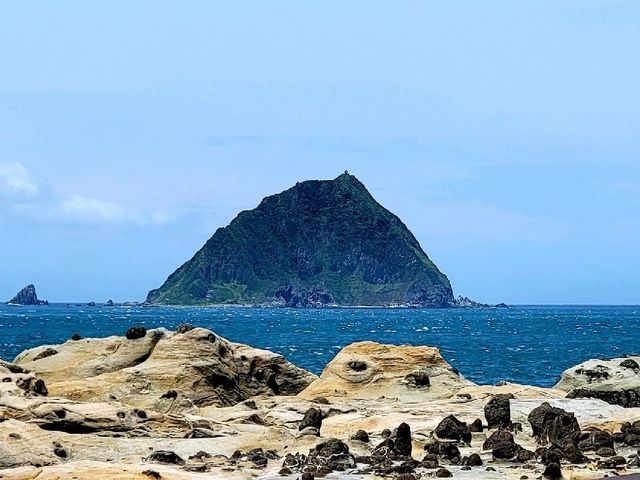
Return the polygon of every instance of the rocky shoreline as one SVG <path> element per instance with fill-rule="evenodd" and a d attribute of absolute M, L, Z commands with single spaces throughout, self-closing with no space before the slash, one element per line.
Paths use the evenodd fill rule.
<path fill-rule="evenodd" d="M 0 361 L 0 480 L 81 478 L 104 479 L 230 479 L 393 478 L 408 480 L 423 478 L 594 479 L 640 471 L 640 357 L 588 361 L 566 371 L 554 389 L 512 384 L 474 385 L 448 364 L 436 348 L 384 345 L 372 342 L 358 342 L 343 348 L 318 377 L 292 364 L 278 354 L 229 341 L 208 330 L 184 325 L 173 331 L 132 327 L 121 337 L 82 339 L 77 335 L 61 345 L 42 346 L 24 351 L 12 362 Z"/>

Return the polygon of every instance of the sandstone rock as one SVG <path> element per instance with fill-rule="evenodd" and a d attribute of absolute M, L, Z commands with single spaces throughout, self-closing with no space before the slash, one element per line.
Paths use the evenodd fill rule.
<path fill-rule="evenodd" d="M 55 347 L 59 354 L 35 360 L 44 347 L 28 350 L 16 358 L 16 363 L 35 372 L 37 376 L 46 380 L 52 394 L 75 400 L 107 402 L 115 400 L 144 409 L 178 411 L 205 405 L 231 405 L 257 395 L 291 395 L 299 393 L 317 377 L 310 373 L 296 367 L 277 354 L 230 342 L 203 328 L 196 328 L 181 334 L 174 333 L 161 329 L 148 331 L 145 336 L 136 340 L 129 340 L 119 337 L 70 341 Z M 177 398 L 166 398 L 166 391 L 177 391 Z"/>
<path fill-rule="evenodd" d="M 526 421 L 544 400 L 549 404 L 532 415 L 542 418 L 537 434 L 546 430 L 546 447 L 537 449 L 539 457 L 545 465 L 562 462 L 565 478 L 595 478 L 587 474 L 597 463 L 573 465 L 587 460 L 579 448 L 594 452 L 612 441 L 617 431 L 616 456 L 597 459 L 602 475 L 624 468 L 627 473 L 640 472 L 635 447 L 626 444 L 640 443 L 640 409 L 624 408 L 594 399 L 566 399 L 564 391 L 504 383 L 499 386 L 468 386 L 444 398 L 429 398 L 424 394 L 435 385 L 419 387 L 407 385 L 404 371 L 393 375 L 407 396 L 361 398 L 335 395 L 330 401 L 317 402 L 318 396 L 275 396 L 270 384 L 286 373 L 289 379 L 297 376 L 285 365 L 278 371 L 268 362 L 275 355 L 228 342 L 207 330 L 195 328 L 182 334 L 150 329 L 142 339 L 87 339 L 49 347 L 59 353 L 34 360 L 46 347 L 22 353 L 23 365 L 0 362 L 0 476 L 1 480 L 76 478 L 144 479 L 241 478 L 321 477 L 326 475 L 350 478 L 427 478 L 444 466 L 455 477 L 484 480 L 539 478 L 544 468 L 535 457 L 534 423 Z M 490 399 L 499 394 L 512 394 L 509 404 L 512 428 L 490 432 L 491 452 L 480 450 L 486 434 L 467 435 L 467 423 L 481 418 Z M 208 364 L 207 371 L 237 379 L 238 391 L 256 394 L 241 402 L 195 404 L 196 394 L 210 391 L 201 367 Z M 162 335 L 141 361 L 100 375 L 80 362 L 101 355 L 106 365 L 127 363 L 156 332 Z M 311 407 L 322 413 L 322 442 L 315 427 L 297 428 Z M 180 465 L 144 462 L 153 452 L 170 451 L 186 463 Z M 77 400 L 58 396 L 65 386 L 65 397 L 75 394 L 67 383 L 81 382 L 87 390 L 95 383 L 95 391 Z M 49 397 L 19 387 L 46 379 Z M 422 462 L 408 458 L 412 448 L 427 444 Z M 69 374 L 81 374 L 64 381 L 49 381 L 62 373 L 54 372 L 53 364 Z M 433 433 L 446 418 L 441 430 L 457 432 L 450 440 Z M 371 433 L 372 444 L 350 438 L 360 436 L 359 431 Z M 104 349 L 107 342 L 114 342 L 123 355 Z M 575 425 L 583 426 L 584 432 L 575 438 Z M 350 366 L 366 373 L 361 362 Z M 75 363 L 69 366 L 60 360 L 66 358 Z M 282 463 L 271 461 L 279 456 L 284 457 Z M 478 469 L 480 462 L 491 467 Z M 411 365 L 410 372 L 421 369 Z"/>
<path fill-rule="evenodd" d="M 148 358 L 158 342 L 164 337 L 166 331 L 159 329 L 150 331 L 142 340 L 134 342 L 128 341 L 123 337 L 114 336 L 105 338 L 68 341 L 63 344 L 51 347 L 46 345 L 26 350 L 17 356 L 13 363 L 34 372 L 48 383 L 95 377 L 99 375 L 138 365 Z M 55 348 L 57 355 L 37 359 L 40 354 L 49 348 Z"/>
<path fill-rule="evenodd" d="M 461 388 L 472 384 L 453 369 L 442 357 L 437 349 L 432 347 L 420 347 L 385 345 L 373 342 L 358 342 L 343 348 L 326 367 L 319 378 L 299 395 L 304 398 L 311 399 L 318 396 L 329 398 L 345 398 L 376 399 L 382 396 L 389 398 L 401 398 L 405 401 L 413 400 L 418 401 L 451 397 Z M 417 372 L 428 377 L 430 385 L 423 388 L 416 388 Z M 407 381 L 407 377 L 415 379 Z"/>
<path fill-rule="evenodd" d="M 564 372 L 555 388 L 568 392 L 568 398 L 597 398 L 612 404 L 628 407 L 640 407 L 640 378 L 637 367 L 640 357 L 629 357 L 627 358 L 617 358 L 609 360 L 589 360 Z"/>

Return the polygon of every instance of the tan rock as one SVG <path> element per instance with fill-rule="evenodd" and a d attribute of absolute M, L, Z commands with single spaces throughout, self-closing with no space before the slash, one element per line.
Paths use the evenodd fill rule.
<path fill-rule="evenodd" d="M 77 461 L 63 464 L 41 467 L 25 467 L 6 470 L 0 470 L 0 480 L 61 480 L 65 479 L 98 480 L 154 480 L 154 477 L 165 480 L 201 480 L 205 478 L 224 478 L 230 480 L 243 480 L 253 477 L 248 473 L 218 470 L 217 472 L 201 473 L 189 472 L 174 466 L 143 463 L 118 464 L 93 461 Z M 154 473 L 158 473 L 160 477 L 155 477 Z"/>
<path fill-rule="evenodd" d="M 316 378 L 273 353 L 230 342 L 202 328 L 179 334 L 160 329 L 155 344 L 115 337 L 87 340 L 95 349 L 70 343 L 27 351 L 16 359 L 34 372 L 18 372 L 15 366 L 0 365 L 0 398 L 0 480 L 80 478 L 149 480 L 153 471 L 168 479 L 189 480 L 199 478 L 276 479 L 283 459 L 272 459 L 263 467 L 246 460 L 228 460 L 235 450 L 274 449 L 280 456 L 297 452 L 306 453 L 318 443 L 332 437 L 347 442 L 353 455 L 368 455 L 383 440 L 382 429 L 392 430 L 405 421 L 412 430 L 414 458 L 421 459 L 439 421 L 451 414 L 468 423 L 484 416 L 484 405 L 493 394 L 511 393 L 511 419 L 522 424 L 523 430 L 513 432 L 517 443 L 532 451 L 537 447 L 526 416 L 544 401 L 574 413 L 583 430 L 591 426 L 617 432 L 622 423 L 640 419 L 640 408 L 624 408 L 595 399 L 566 398 L 566 391 L 513 384 L 482 386 L 471 384 L 451 368 L 435 348 L 382 345 L 366 341 L 344 348 L 327 367 L 321 376 L 297 396 L 278 396 L 274 393 L 295 393 Z M 474 433 L 471 445 L 459 444 L 462 456 L 478 453 L 486 466 L 492 465 L 497 471 L 486 471 L 485 466 L 466 471 L 459 466 L 446 465 L 456 478 L 483 479 L 517 479 L 535 474 L 528 465 L 494 461 L 491 452 L 480 449 L 489 432 Z M 306 434 L 297 428 L 309 407 L 319 408 L 324 416 L 319 436 Z M 186 466 L 162 465 L 145 461 L 150 452 L 167 449 L 185 460 Z M 563 465 L 565 479 L 594 478 L 589 468 Z M 30 387 L 41 376 L 50 380 L 48 397 Z M 350 439 L 359 428 L 369 433 L 370 444 Z M 341 478 L 374 479 L 373 474 L 355 475 L 341 473 Z M 617 453 L 626 457 L 636 450 L 616 445 Z M 102 358 L 110 371 L 100 373 L 98 358 Z M 85 359 L 92 366 L 64 364 Z M 58 369 L 70 377 L 61 381 Z M 191 469 L 207 470 L 197 474 Z"/>
<path fill-rule="evenodd" d="M 163 330 L 150 330 L 145 337 L 134 340 L 118 337 L 72 341 L 51 348 L 58 353 L 37 359 L 41 349 L 32 349 L 16 357 L 16 363 L 29 369 L 47 381 L 50 395 L 86 402 L 109 402 L 116 401 L 143 409 L 172 412 L 208 405 L 230 405 L 256 395 L 294 395 L 312 382 L 316 376 L 287 362 L 283 357 L 268 351 L 230 342 L 206 329 L 196 328 L 185 333 L 174 333 Z"/>
<path fill-rule="evenodd" d="M 474 384 L 464 378 L 447 363 L 440 354 L 437 348 L 422 346 L 405 346 L 385 345 L 373 342 L 357 342 L 342 349 L 326 367 L 319 378 L 298 395 L 309 400 L 318 397 L 353 399 L 399 398 L 403 401 L 423 401 L 432 399 L 452 397 L 459 389 Z M 429 385 L 416 385 L 415 379 L 428 377 Z"/>
<path fill-rule="evenodd" d="M 560 380 L 554 388 L 568 392 L 568 397 L 583 398 L 598 398 L 612 404 L 616 404 L 626 407 L 640 407 L 640 356 L 604 360 L 596 359 L 588 360 L 563 372 Z"/>
<path fill-rule="evenodd" d="M 45 345 L 26 350 L 17 356 L 13 363 L 34 372 L 48 384 L 71 379 L 81 379 L 94 377 L 101 374 L 116 371 L 142 363 L 149 356 L 160 339 L 170 333 L 163 329 L 149 330 L 144 338 L 129 340 L 124 337 L 114 336 L 103 338 L 89 338 L 76 341 L 70 340 L 60 345 Z"/>
<path fill-rule="evenodd" d="M 484 398 L 489 399 L 491 396 L 501 394 L 512 394 L 515 399 L 541 399 L 564 398 L 567 393 L 561 390 L 511 383 L 506 383 L 498 386 L 488 385 L 474 385 L 460 389 L 457 393 L 458 396 L 470 395 L 473 398 Z"/>

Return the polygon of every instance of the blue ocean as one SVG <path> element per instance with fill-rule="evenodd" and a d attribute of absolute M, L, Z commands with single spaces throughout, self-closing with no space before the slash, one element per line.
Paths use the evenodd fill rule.
<path fill-rule="evenodd" d="M 476 383 L 492 384 L 502 380 L 544 386 L 552 386 L 563 370 L 590 358 L 601 358 L 640 353 L 640 306 L 522 306 L 505 309 L 357 309 L 300 309 L 221 307 L 204 308 L 162 307 L 91 307 L 56 304 L 37 307 L 0 306 L 0 359 L 11 360 L 23 349 L 39 345 L 61 343 L 77 332 L 83 337 L 98 337 L 124 334 L 133 324 L 171 329 L 182 323 L 205 327 L 231 340 L 278 352 L 297 365 L 319 374 L 325 366 L 341 348 L 354 341 L 371 340 L 386 343 L 437 346 L 447 360 L 465 376 Z"/>

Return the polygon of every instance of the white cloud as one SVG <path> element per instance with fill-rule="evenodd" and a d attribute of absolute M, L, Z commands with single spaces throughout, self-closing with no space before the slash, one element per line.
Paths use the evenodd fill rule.
<path fill-rule="evenodd" d="M 65 197 L 58 202 L 57 208 L 62 216 L 68 216 L 69 218 L 93 221 L 94 220 L 103 220 L 120 222 L 127 219 L 128 215 L 124 207 L 113 202 L 104 201 L 73 194 Z"/>
<path fill-rule="evenodd" d="M 0 196 L 6 197 L 10 199 L 28 199 L 36 197 L 40 192 L 40 187 L 37 181 L 32 177 L 24 166 L 20 163 L 6 163 L 0 163 Z"/>
<path fill-rule="evenodd" d="M 118 203 L 89 197 L 77 194 L 53 195 L 48 193 L 49 189 L 44 189 L 42 183 L 35 180 L 33 175 L 21 163 L 0 163 L 0 197 L 5 198 L 5 202 L 0 205 L 0 209 L 4 208 L 6 215 L 41 222 L 58 221 L 77 223 L 99 223 L 137 225 L 143 226 L 154 225 L 162 225 L 173 222 L 177 219 L 170 213 L 160 211 L 148 212 L 140 212 L 126 207 Z"/>

